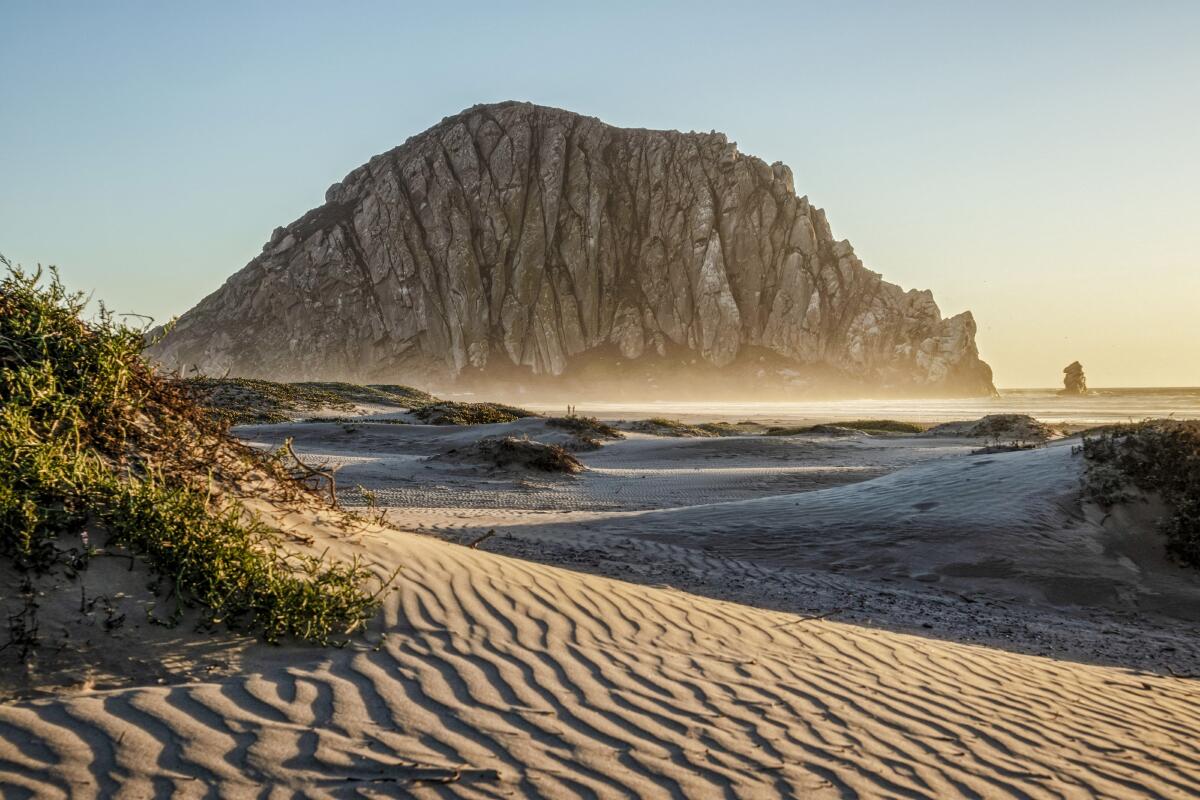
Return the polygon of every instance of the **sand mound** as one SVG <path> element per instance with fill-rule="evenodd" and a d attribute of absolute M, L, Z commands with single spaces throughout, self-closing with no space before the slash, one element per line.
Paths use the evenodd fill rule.
<path fill-rule="evenodd" d="M 625 438 L 623 433 L 615 427 L 594 417 L 585 417 L 574 415 L 563 417 L 551 417 L 546 419 L 545 423 L 548 427 L 566 431 L 572 434 L 576 438 L 571 448 L 580 451 L 589 451 L 598 449 L 602 446 L 604 441 L 613 441 Z"/>
<path fill-rule="evenodd" d="M 1120 426 L 1083 438 L 1082 451 L 1088 462 L 1086 489 L 1088 496 L 1107 509 L 1131 500 L 1160 499 L 1171 509 L 1157 524 L 1166 538 L 1168 552 L 1182 563 L 1200 568 L 1200 421 L 1183 421 L 1160 419 L 1133 425 Z"/>
<path fill-rule="evenodd" d="M 527 439 L 507 436 L 484 438 L 460 448 L 454 448 L 435 458 L 456 463 L 480 464 L 495 469 L 510 471 L 533 471 L 547 473 L 576 474 L 586 469 L 579 460 L 562 446 L 555 444 L 547 444 Z"/>
<path fill-rule="evenodd" d="M 866 435 L 870 435 L 869 432 L 836 424 L 818 424 L 818 425 L 798 427 L 775 427 L 767 430 L 765 435 L 772 436 L 784 436 L 807 435 L 838 437 L 852 437 Z"/>
<path fill-rule="evenodd" d="M 1028 415 L 1016 414 L 996 414 L 984 416 L 980 420 L 947 423 L 935 426 L 924 432 L 928 436 L 952 436 L 981 438 L 1003 443 L 1012 442 L 1044 442 L 1061 436 L 1060 432 Z"/>
<path fill-rule="evenodd" d="M 540 416 L 534 412 L 511 406 L 494 403 L 462 403 L 450 401 L 440 401 L 415 408 L 412 414 L 423 423 L 434 425 L 482 425 L 511 422 L 522 418 Z"/>
<path fill-rule="evenodd" d="M 86 298 L 66 291 L 56 274 L 26 273 L 0 259 L 8 273 L 0 279 L 0 587 L 0 604 L 9 619 L 9 637 L 0 646 L 0 692 L 21 690 L 91 657 L 91 644 L 74 638 L 112 633 L 112 640 L 95 644 L 99 662 L 122 630 L 147 649 L 161 639 L 146 628 L 196 623 L 207 631 L 237 629 L 274 639 L 296 637 L 322 642 L 357 629 L 374 613 L 374 599 L 362 584 L 367 575 L 352 562 L 329 562 L 278 521 L 288 514 L 343 516 L 291 474 L 285 461 L 247 448 L 191 399 L 179 382 L 158 376 L 141 358 L 144 331 L 123 325 L 105 311 L 85 319 Z M 115 578 L 105 566 L 120 558 L 133 577 Z M 333 495 L 333 478 L 302 466 L 303 475 L 327 480 L 327 498 Z"/>
<path fill-rule="evenodd" d="M 927 428 L 921 424 L 885 419 L 873 420 L 845 420 L 832 423 L 825 423 L 808 426 L 771 426 L 764 432 L 768 436 L 791 436 L 808 434 L 842 436 L 863 434 L 877 436 L 899 435 L 921 433 Z"/>
<path fill-rule="evenodd" d="M 319 383 L 315 382 L 283 383 L 255 379 L 198 377 L 186 379 L 181 382 L 195 402 L 211 410 L 214 415 L 232 425 L 273 423 L 299 419 L 304 416 L 361 413 L 365 410 L 376 411 L 400 411 L 436 401 L 431 395 L 411 387 L 396 385 L 378 385 L 366 386 L 344 383 Z"/>
<path fill-rule="evenodd" d="M 713 422 L 694 424 L 666 418 L 651 418 L 627 423 L 628 430 L 657 436 L 693 438 L 710 438 L 726 436 L 739 436 L 761 432 L 762 427 L 754 423 Z"/>
<path fill-rule="evenodd" d="M 1156 613 L 1200 621 L 1200 580 L 1192 570 L 1167 563 L 1164 537 L 1150 520 L 1122 522 L 1086 508 L 1080 498 L 1084 459 L 1065 442 L 1038 449 L 984 456 L 934 459 L 865 481 L 803 493 L 658 510 L 597 513 L 576 524 L 580 530 L 593 527 L 608 535 L 647 538 L 750 562 L 835 572 L 896 581 L 930 583 L 973 595 L 1062 606 L 1103 607 L 1133 614 Z M 542 526 L 548 534 L 571 538 L 573 525 L 548 521 Z"/>

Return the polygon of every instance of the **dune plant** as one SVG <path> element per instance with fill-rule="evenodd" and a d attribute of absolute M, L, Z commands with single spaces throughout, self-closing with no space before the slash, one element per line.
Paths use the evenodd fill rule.
<path fill-rule="evenodd" d="M 369 385 L 329 382 L 280 383 L 258 379 L 194 376 L 185 379 L 184 383 L 195 400 L 217 418 L 231 425 L 266 424 L 291 421 L 301 412 L 328 409 L 352 412 L 359 402 L 406 409 L 436 402 L 436 397 L 411 387 L 391 384 Z"/>
<path fill-rule="evenodd" d="M 1129 425 L 1117 425 L 1083 437 L 1082 451 L 1088 462 L 1084 493 L 1106 507 L 1131 499 L 1130 486 L 1160 496 L 1171 509 L 1171 515 L 1159 522 L 1166 539 L 1168 552 L 1182 563 L 1200 568 L 1200 421 L 1181 421 L 1161 419 Z"/>
<path fill-rule="evenodd" d="M 248 482 L 309 498 L 278 463 L 234 441 L 221 423 L 193 403 L 186 388 L 155 373 L 143 360 L 144 330 L 120 322 L 104 308 L 92 321 L 84 320 L 85 297 L 66 291 L 56 272 L 26 272 L 0 257 L 5 274 L 0 283 L 0 554 L 25 574 L 38 574 L 68 562 L 76 569 L 86 566 L 86 532 L 104 529 L 112 542 L 141 556 L 172 592 L 177 608 L 168 620 L 178 620 L 185 605 L 200 608 L 202 622 L 256 631 L 272 641 L 289 636 L 322 642 L 361 626 L 372 612 L 378 594 L 367 590 L 370 573 L 363 566 L 287 550 L 268 526 L 247 511 L 237 498 L 238 486 Z"/>
<path fill-rule="evenodd" d="M 765 433 L 769 436 L 789 436 L 813 433 L 821 433 L 835 427 L 850 430 L 855 430 L 870 434 L 914 434 L 923 432 L 927 427 L 917 423 L 892 420 L 854 420 L 831 422 L 818 425 L 798 426 L 780 426 L 770 427 Z"/>
<path fill-rule="evenodd" d="M 438 401 L 413 408 L 413 415 L 424 423 L 434 425 L 480 425 L 512 422 L 518 419 L 539 416 L 537 413 L 516 407 L 498 403 L 463 403 L 452 401 Z"/>
<path fill-rule="evenodd" d="M 592 437 L 600 439 L 621 439 L 625 436 L 615 427 L 594 417 L 573 415 L 564 417 L 550 417 L 546 419 L 546 423 L 549 427 L 561 429 L 579 435 Z"/>
<path fill-rule="evenodd" d="M 690 424 L 679 420 L 661 417 L 654 417 L 649 419 L 632 421 L 629 425 L 630 430 L 638 432 L 661 436 L 685 438 L 689 437 L 708 438 L 715 437 L 719 435 L 716 431 L 706 429 L 702 426 Z"/>

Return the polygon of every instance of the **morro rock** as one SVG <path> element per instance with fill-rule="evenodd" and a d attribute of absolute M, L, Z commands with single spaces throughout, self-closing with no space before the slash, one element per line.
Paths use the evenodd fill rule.
<path fill-rule="evenodd" d="M 968 311 L 944 320 L 929 291 L 903 290 L 862 265 L 849 242 L 835 240 L 824 212 L 796 194 L 790 168 L 742 154 L 724 135 L 617 128 L 567 111 L 511 102 L 470 108 L 376 157 L 328 189 L 323 205 L 273 234 L 261 254 L 185 315 L 149 353 L 170 368 L 275 379 L 407 382 L 439 387 L 494 379 L 512 385 L 672 392 L 678 385 L 749 397 L 875 392 L 938 395 L 993 394 L 990 368 L 977 355 L 974 320 Z"/>
<path fill-rule="evenodd" d="M 1087 388 L 1086 379 L 1082 365 L 1077 361 L 1075 361 L 1063 369 L 1064 377 L 1064 388 L 1061 393 L 1067 395 L 1083 395 L 1087 393 Z"/>

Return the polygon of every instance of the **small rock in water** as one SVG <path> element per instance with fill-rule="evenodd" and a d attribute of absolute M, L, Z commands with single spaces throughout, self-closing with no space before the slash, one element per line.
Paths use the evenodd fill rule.
<path fill-rule="evenodd" d="M 1064 377 L 1064 389 L 1060 392 L 1065 395 L 1082 395 L 1087 394 L 1087 388 L 1086 379 L 1082 365 L 1077 361 L 1075 361 L 1063 369 Z"/>

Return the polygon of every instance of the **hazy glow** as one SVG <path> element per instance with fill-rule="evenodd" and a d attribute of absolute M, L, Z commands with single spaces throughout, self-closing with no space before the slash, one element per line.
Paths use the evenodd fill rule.
<path fill-rule="evenodd" d="M 257 253 L 273 229 L 321 202 L 325 187 L 368 158 L 473 103 L 520 98 L 570 108 L 619 125 L 725 131 L 747 152 L 792 165 L 798 189 L 828 210 L 837 236 L 850 238 L 867 265 L 906 287 L 932 288 L 946 313 L 971 308 L 980 323 L 979 343 L 1001 386 L 1051 386 L 1069 361 L 1082 360 L 1092 386 L 1200 384 L 1200 157 L 1200 3 L 1052 3 L 763 3 L 752 9 L 723 3 L 603 4 L 603 10 L 575 10 L 568 4 L 458 4 L 442 13 L 432 4 L 373 3 L 79 4 L 7 2 L 0 7 L 0 111 L 0 252 L 26 263 L 58 263 L 73 286 L 93 288 L 115 308 L 166 317 L 184 311 Z"/>

